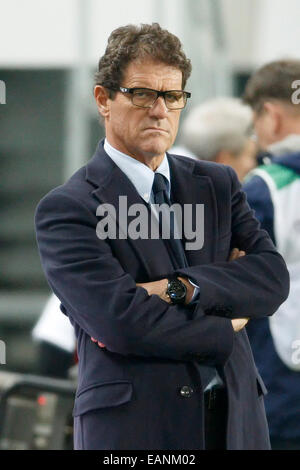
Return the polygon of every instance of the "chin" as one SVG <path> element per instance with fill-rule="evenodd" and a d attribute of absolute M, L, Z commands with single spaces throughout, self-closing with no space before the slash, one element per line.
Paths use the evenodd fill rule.
<path fill-rule="evenodd" d="M 144 150 L 144 152 L 146 155 L 155 157 L 156 156 L 160 156 L 164 154 L 167 150 L 166 146 L 161 146 L 163 147 L 150 147 Z"/>
<path fill-rule="evenodd" d="M 157 156 L 159 155 L 163 155 L 171 146 L 169 143 L 163 142 L 152 142 L 151 144 L 143 146 L 143 151 L 149 155 Z"/>

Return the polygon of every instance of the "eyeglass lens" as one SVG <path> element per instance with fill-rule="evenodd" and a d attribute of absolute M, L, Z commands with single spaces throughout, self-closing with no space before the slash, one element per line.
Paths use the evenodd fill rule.
<path fill-rule="evenodd" d="M 134 105 L 142 107 L 151 107 L 154 103 L 158 97 L 157 92 L 151 90 L 143 89 L 138 89 L 133 91 L 132 97 L 132 101 Z M 184 92 L 178 91 L 172 91 L 164 95 L 166 106 L 170 109 L 179 109 L 184 107 L 186 103 L 186 96 Z"/>

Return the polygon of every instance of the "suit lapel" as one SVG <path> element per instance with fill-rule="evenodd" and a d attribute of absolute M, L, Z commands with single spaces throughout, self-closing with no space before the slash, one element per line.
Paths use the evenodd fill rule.
<path fill-rule="evenodd" d="M 115 208 L 117 221 L 119 220 L 120 211 L 119 204 L 119 196 L 126 196 L 127 208 L 131 207 L 135 204 L 140 204 L 147 210 L 148 216 L 148 227 L 152 226 L 150 212 L 146 204 L 140 196 L 131 182 L 127 177 L 104 151 L 103 142 L 100 142 L 94 156 L 86 166 L 86 179 L 94 185 L 96 189 L 92 192 L 92 196 L 98 200 L 101 204 L 106 203 L 110 204 Z M 161 277 L 173 271 L 174 267 L 165 244 L 161 239 L 143 239 L 139 238 L 135 240 L 129 237 L 126 237 L 144 269 L 149 279 Z M 135 217 L 128 216 L 128 224 Z"/>
<path fill-rule="evenodd" d="M 201 249 L 193 249 L 185 250 L 187 260 L 189 265 L 195 265 L 213 261 L 215 259 L 218 228 L 217 206 L 214 188 L 210 177 L 201 175 L 201 166 L 191 159 L 183 159 L 176 156 L 167 154 L 170 167 L 172 196 L 173 202 L 176 202 L 183 206 L 189 203 L 193 208 L 193 231 L 197 230 L 197 235 L 200 237 L 199 231 L 203 230 L 204 238 L 204 243 Z M 195 216 L 195 204 L 203 204 L 204 208 L 204 223 L 196 225 L 197 220 Z M 182 227 L 183 241 L 185 248 L 187 242 L 192 241 L 185 236 L 187 227 Z M 192 221 L 188 220 L 189 224 Z"/>
<path fill-rule="evenodd" d="M 199 166 L 191 159 L 185 159 L 167 154 L 170 167 L 172 196 L 173 202 L 181 204 L 182 209 L 186 203 L 195 207 L 195 203 L 204 205 L 204 227 L 199 228 L 204 230 L 204 246 L 199 250 L 186 250 L 186 258 L 190 266 L 213 261 L 215 256 L 217 227 L 217 209 L 214 189 L 210 177 L 199 174 Z M 95 186 L 92 196 L 102 204 L 107 203 L 113 205 L 116 211 L 117 222 L 119 218 L 119 196 L 127 196 L 127 208 L 136 203 L 146 205 L 131 182 L 126 176 L 105 152 L 102 140 L 98 146 L 95 154 L 86 166 L 86 179 Z M 146 272 L 148 278 L 152 279 L 162 277 L 176 269 L 172 261 L 165 242 L 160 239 L 143 239 L 139 238 L 135 240 L 127 236 L 128 241 Z M 182 229 L 184 247 L 191 240 L 185 237 L 184 225 Z M 148 211 L 148 227 L 151 227 L 150 211 Z M 130 222 L 130 216 L 127 221 Z"/>

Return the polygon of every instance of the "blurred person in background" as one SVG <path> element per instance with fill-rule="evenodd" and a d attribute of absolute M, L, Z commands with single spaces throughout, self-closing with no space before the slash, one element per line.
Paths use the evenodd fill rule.
<path fill-rule="evenodd" d="M 253 114 L 250 107 L 237 98 L 222 97 L 207 101 L 191 110 L 184 122 L 182 128 L 181 142 L 183 146 L 199 159 L 207 161 L 212 161 L 230 166 L 235 170 L 240 181 L 244 179 L 248 172 L 256 166 L 256 159 L 257 147 L 253 137 Z"/>
<path fill-rule="evenodd" d="M 292 95 L 295 95 L 294 82 L 300 79 L 300 60 L 281 60 L 267 64 L 254 73 L 246 85 L 244 100 L 254 109 L 254 125 L 260 148 L 272 155 L 272 160 L 269 164 L 260 166 L 252 172 L 251 176 L 244 186 L 250 206 L 254 209 L 263 229 L 267 230 L 286 262 L 290 273 L 290 294 L 286 302 L 281 305 L 277 313 L 271 318 L 258 319 L 248 324 L 247 328 L 256 362 L 265 382 L 269 392 L 266 398 L 266 408 L 270 431 L 272 449 L 300 449 L 300 364 L 298 347 L 300 342 L 300 105 L 293 101 Z"/>
<path fill-rule="evenodd" d="M 76 342 L 74 329 L 68 318 L 61 313 L 59 300 L 53 293 L 47 301 L 36 324 L 32 332 L 32 336 L 38 345 L 38 358 L 37 373 L 46 376 L 61 378 L 67 378 L 69 369 L 74 365 L 76 356 L 75 352 L 76 348 Z"/>

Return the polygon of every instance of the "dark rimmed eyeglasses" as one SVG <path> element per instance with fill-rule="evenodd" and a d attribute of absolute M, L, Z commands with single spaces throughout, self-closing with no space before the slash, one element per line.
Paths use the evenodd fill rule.
<path fill-rule="evenodd" d="M 191 97 L 191 93 L 186 91 L 180 90 L 174 90 L 160 91 L 152 89 L 146 88 L 132 88 L 120 87 L 113 91 L 121 91 L 119 92 L 130 94 L 132 104 L 138 107 L 145 108 L 151 108 L 159 97 L 162 96 L 166 105 L 169 110 L 183 109 L 186 105 L 187 99 Z"/>

